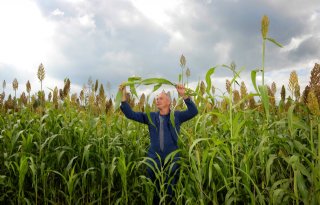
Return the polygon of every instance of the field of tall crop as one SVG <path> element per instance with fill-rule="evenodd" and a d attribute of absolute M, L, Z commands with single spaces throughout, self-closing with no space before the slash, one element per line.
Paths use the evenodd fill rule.
<path fill-rule="evenodd" d="M 196 117 L 182 125 L 179 140 L 181 160 L 180 177 L 174 188 L 175 193 L 172 200 L 176 204 L 319 204 L 320 198 L 320 77 L 320 65 L 316 63 L 311 73 L 309 85 L 301 92 L 297 74 L 293 71 L 290 76 L 288 85 L 277 86 L 275 82 L 270 85 L 264 84 L 264 52 L 266 41 L 282 46 L 267 36 L 268 24 L 265 16 L 262 22 L 262 35 L 263 43 L 262 68 L 251 72 L 252 82 L 241 82 L 240 71 L 235 69 L 235 65 L 223 66 L 231 71 L 232 75 L 226 82 L 226 88 L 223 94 L 217 93 L 213 83 L 215 67 L 209 69 L 204 79 L 199 81 L 197 88 L 187 90 L 200 112 Z M 45 77 L 45 70 L 41 63 L 37 74 L 41 84 L 41 90 L 31 95 L 31 84 L 27 81 L 26 90 L 18 97 L 5 93 L 6 84 L 3 80 L 3 92 L 0 97 L 0 204 L 152 204 L 154 192 L 158 192 L 162 204 L 166 204 L 168 197 L 164 188 L 166 170 L 155 170 L 159 183 L 159 189 L 146 176 L 147 160 L 146 155 L 149 144 L 148 127 L 142 124 L 126 119 L 118 108 L 121 93 L 114 99 L 106 96 L 103 84 L 91 82 L 78 94 L 70 94 L 71 81 L 66 78 L 64 87 L 60 89 L 56 88 L 46 95 L 42 89 L 42 82 Z M 137 111 L 149 112 L 155 110 L 155 104 L 145 94 L 137 95 L 136 85 L 154 86 L 154 93 L 163 85 L 176 85 L 163 78 L 142 79 L 138 77 L 130 77 L 126 83 L 130 89 L 130 105 Z M 190 72 L 186 67 L 186 60 L 183 55 L 180 60 L 181 66 L 180 83 L 187 83 Z M 172 110 L 186 109 L 181 99 L 173 99 Z M 255 92 L 248 93 L 245 83 L 254 85 Z M 262 73 L 262 84 L 258 85 L 255 78 Z M 15 92 L 19 87 L 18 81 L 14 80 L 12 85 Z M 277 101 L 275 96 L 280 93 L 281 99 Z M 170 155 L 165 162 L 170 164 Z M 169 165 L 163 169 L 170 169 Z"/>

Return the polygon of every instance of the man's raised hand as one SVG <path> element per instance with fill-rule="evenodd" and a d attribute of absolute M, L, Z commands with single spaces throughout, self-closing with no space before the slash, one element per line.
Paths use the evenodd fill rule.
<path fill-rule="evenodd" d="M 184 99 L 188 98 L 187 97 L 185 94 L 185 90 L 186 90 L 184 86 L 185 85 L 179 84 L 177 84 L 176 87 L 178 94 Z"/>

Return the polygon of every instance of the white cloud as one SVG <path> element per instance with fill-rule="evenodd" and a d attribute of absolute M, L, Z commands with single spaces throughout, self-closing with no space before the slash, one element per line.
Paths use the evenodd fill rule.
<path fill-rule="evenodd" d="M 185 53 L 191 50 L 190 42 L 187 42 L 185 36 L 188 36 L 183 31 L 180 25 L 176 25 L 177 21 L 181 18 L 185 18 L 187 21 L 189 15 L 195 15 L 192 10 L 189 11 L 185 1 L 179 0 L 171 1 L 173 0 L 164 0 L 160 1 L 154 0 L 131 0 L 136 9 L 142 13 L 145 17 L 156 25 L 158 25 L 162 30 L 166 32 L 169 37 L 168 44 L 164 50 L 171 53 L 180 53 L 182 48 Z M 191 2 L 186 2 L 190 3 L 191 6 Z"/>
<path fill-rule="evenodd" d="M 179 31 L 176 31 L 171 33 L 169 40 L 164 50 L 170 53 L 175 54 L 180 53 L 183 48 L 183 52 L 187 52 L 191 50 L 193 48 L 189 47 L 192 45 L 190 43 L 186 42 L 186 39 L 184 35 Z"/>
<path fill-rule="evenodd" d="M 125 62 L 129 63 L 130 62 L 133 60 L 133 56 L 130 52 L 124 51 L 114 52 L 116 51 L 111 51 L 106 53 L 105 52 L 104 58 L 108 61 Z"/>
<path fill-rule="evenodd" d="M 171 0 L 164 0 L 160 1 L 152 0 L 132 0 L 133 5 L 144 15 L 149 19 L 157 24 L 161 26 L 165 29 L 168 29 L 169 26 L 172 21 L 172 19 L 170 15 L 170 13 L 174 11 L 177 12 L 181 11 L 181 7 L 182 1 L 180 0 L 173 1 Z"/>
<path fill-rule="evenodd" d="M 79 21 L 82 26 L 86 28 L 92 28 L 92 29 L 96 28 L 95 22 L 94 19 L 94 15 L 91 15 L 87 14 L 85 15 L 84 15 L 78 18 Z"/>
<path fill-rule="evenodd" d="M 43 18 L 35 3 L 31 1 L 10 0 L 12 1 L 1 1 L 0 6 L 0 23 L 1 27 L 0 50 L 0 63 L 15 66 L 22 72 L 30 71 L 34 72 L 42 61 L 44 64 L 53 45 L 51 38 L 54 31 L 54 26 Z"/>
<path fill-rule="evenodd" d="M 232 48 L 232 44 L 230 42 L 224 41 L 222 42 L 218 42 L 218 43 L 214 45 L 213 50 L 214 55 L 216 56 L 217 62 L 217 63 L 221 63 L 230 62 L 230 52 Z"/>
<path fill-rule="evenodd" d="M 300 45 L 302 43 L 312 37 L 312 35 L 310 34 L 306 34 L 308 35 L 304 35 L 299 37 L 292 37 L 290 42 L 289 44 L 284 46 L 280 51 L 281 52 L 287 52 L 297 49 Z"/>
<path fill-rule="evenodd" d="M 315 13 L 311 14 L 311 17 L 310 15 L 309 21 L 316 21 L 319 16 L 319 12 L 313 12 Z"/>
<path fill-rule="evenodd" d="M 64 16 L 64 12 L 62 11 L 58 8 L 51 12 L 52 15 L 57 16 Z"/>
<path fill-rule="evenodd" d="M 129 27 L 132 27 L 138 25 L 140 22 L 141 24 L 141 19 L 140 15 L 139 15 L 135 13 L 133 13 L 127 10 L 121 10 L 120 12 L 119 10 L 118 16 L 119 14 L 119 19 L 121 22 Z"/>
<path fill-rule="evenodd" d="M 67 2 L 74 4 L 79 4 L 84 2 L 87 0 L 64 0 Z"/>

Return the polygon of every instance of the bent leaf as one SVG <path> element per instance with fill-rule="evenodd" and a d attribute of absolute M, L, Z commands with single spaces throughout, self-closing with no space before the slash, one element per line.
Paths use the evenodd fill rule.
<path fill-rule="evenodd" d="M 215 71 L 215 67 L 214 67 L 212 68 L 211 68 L 207 71 L 205 79 L 206 79 L 207 86 L 206 90 L 207 94 L 209 94 L 211 89 L 211 76 Z"/>
<path fill-rule="evenodd" d="M 282 44 L 278 43 L 275 39 L 269 38 L 265 38 L 268 40 L 273 43 L 279 47 L 283 48 L 281 47 L 283 47 Z"/>
<path fill-rule="evenodd" d="M 154 92 L 159 89 L 162 85 L 163 84 L 156 84 L 154 87 L 153 91 L 151 92 Z"/>
<path fill-rule="evenodd" d="M 259 91 L 257 87 L 256 81 L 256 77 L 257 73 L 259 70 L 252 70 L 251 73 L 251 77 L 252 83 L 257 93 L 259 93 Z"/>
<path fill-rule="evenodd" d="M 159 84 L 164 84 L 171 85 L 175 86 L 175 84 L 166 79 L 162 78 L 147 78 L 149 79 L 145 79 L 141 81 L 141 84 L 144 85 Z"/>

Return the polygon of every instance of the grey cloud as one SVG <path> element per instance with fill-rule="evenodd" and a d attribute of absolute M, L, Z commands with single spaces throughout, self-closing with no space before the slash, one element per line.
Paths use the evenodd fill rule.
<path fill-rule="evenodd" d="M 198 19 L 191 16 L 183 18 L 175 15 L 175 28 L 183 33 L 187 39 L 188 43 L 192 44 L 194 48 L 189 54 L 191 61 L 195 62 L 193 67 L 200 67 L 199 72 L 204 73 L 210 66 L 222 63 L 228 64 L 232 62 L 220 62 L 212 49 L 216 45 L 221 42 L 230 42 L 232 46 L 230 54 L 230 61 L 233 60 L 240 66 L 244 66 L 249 70 L 261 66 L 261 44 L 260 23 L 262 15 L 266 14 L 270 16 L 270 36 L 275 38 L 280 42 L 290 41 L 290 37 L 301 34 L 302 23 L 296 23 L 294 19 L 290 19 L 284 15 L 275 12 L 270 8 L 264 6 L 261 2 L 251 1 L 240 1 L 236 3 L 233 1 L 215 1 L 208 5 L 204 4 L 194 3 L 197 1 L 192 1 L 194 4 L 190 10 L 197 14 Z M 272 48 L 269 43 L 267 52 L 270 52 L 270 46 L 272 50 L 272 54 L 277 55 L 278 51 Z M 286 35 L 289 30 L 290 35 Z M 268 59 L 274 59 L 273 57 Z"/>
<path fill-rule="evenodd" d="M 67 62 L 56 59 L 49 64 L 53 68 L 50 75 L 60 79 L 67 77 L 73 78 L 76 83 L 81 84 L 85 83 L 90 75 L 94 79 L 98 78 L 103 82 L 109 81 L 113 84 L 117 84 L 133 74 L 151 77 L 157 74 L 175 81 L 180 71 L 179 66 L 179 58 L 182 53 L 187 57 L 187 62 L 192 74 L 192 80 L 197 81 L 199 76 L 203 77 L 209 67 L 222 63 L 228 64 L 232 62 L 219 62 L 218 54 L 214 52 L 214 48 L 217 44 L 227 42 L 231 44 L 230 61 L 234 60 L 238 66 L 245 66 L 247 71 L 261 66 L 261 43 L 260 24 L 261 18 L 265 13 L 270 19 L 269 35 L 285 45 L 289 43 L 292 37 L 298 36 L 310 31 L 310 26 L 306 20 L 309 14 L 319 9 L 319 5 L 305 6 L 304 12 L 298 12 L 298 6 L 290 1 L 277 4 L 273 1 L 263 3 L 254 0 L 242 1 L 222 1 L 214 0 L 209 4 L 204 1 L 189 0 L 184 2 L 181 6 L 185 13 L 181 14 L 178 10 L 169 14 L 173 20 L 170 26 L 171 31 L 181 33 L 186 41 L 177 42 L 175 50 L 170 50 L 169 45 L 173 38 L 171 33 L 156 25 L 144 16 L 128 1 L 91 1 L 77 7 L 63 1 L 38 1 L 38 5 L 42 10 L 44 16 L 56 23 L 57 29 L 54 38 L 55 44 L 61 54 Z M 266 53 L 267 65 L 272 69 L 279 69 L 287 63 L 294 64 L 307 58 L 318 57 L 319 53 L 315 45 L 319 45 L 319 39 L 312 38 L 305 42 L 295 51 L 287 55 L 280 53 L 280 49 L 268 43 Z M 92 14 L 96 27 L 91 29 L 81 27 L 77 22 L 77 18 L 86 14 Z M 51 12 L 57 8 L 64 12 L 64 16 L 52 16 Z M 222 76 L 230 75 L 229 71 L 222 71 L 216 73 Z M 297 10 L 296 15 L 292 10 Z"/>
<path fill-rule="evenodd" d="M 291 52 L 289 54 L 289 58 L 294 60 L 295 61 L 303 61 L 303 60 L 307 61 L 310 59 L 314 59 L 314 57 L 320 56 L 320 51 L 319 47 L 320 43 L 320 38 L 318 37 L 313 37 L 311 38 L 310 38 L 301 43 L 299 47 Z"/>
<path fill-rule="evenodd" d="M 99 2 L 94 12 L 94 19 L 97 26 L 94 31 L 87 31 L 75 23 L 77 14 L 73 14 L 74 18 L 66 18 L 65 22 L 60 19 L 59 26 L 56 31 L 55 42 L 60 52 L 64 55 L 68 62 L 67 64 L 61 65 L 50 74 L 57 78 L 62 78 L 66 76 L 72 76 L 78 84 L 84 82 L 90 76 L 118 83 L 117 81 L 124 80 L 130 75 L 134 74 L 144 67 L 145 70 L 140 73 L 140 75 L 148 72 L 153 73 L 161 68 L 168 66 L 166 61 L 160 61 L 161 57 L 167 58 L 160 51 L 166 41 L 166 34 L 164 33 L 137 12 L 128 4 L 122 5 L 111 1 L 111 3 Z M 126 12 L 133 15 L 137 15 L 140 20 L 133 25 L 122 22 L 120 14 Z M 104 57 L 111 53 L 127 53 L 130 57 L 130 61 L 108 58 Z M 90 5 L 87 12 L 90 13 Z M 57 6 L 55 4 L 51 9 Z M 149 70 L 153 68 L 157 70 Z M 49 14 L 50 9 L 47 9 Z M 52 66 L 55 66 L 55 61 Z"/>

